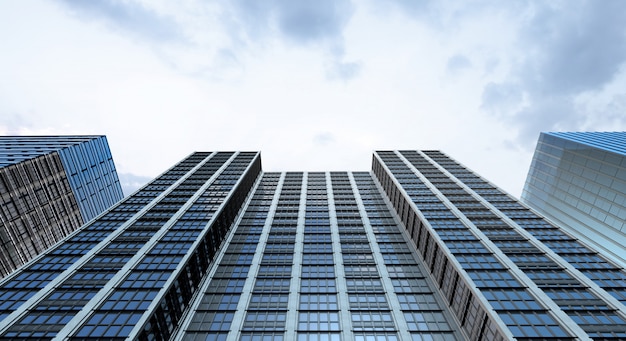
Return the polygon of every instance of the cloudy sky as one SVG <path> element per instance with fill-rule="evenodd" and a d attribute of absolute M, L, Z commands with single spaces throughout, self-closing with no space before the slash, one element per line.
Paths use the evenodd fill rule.
<path fill-rule="evenodd" d="M 262 150 L 264 170 L 369 170 L 373 149 L 440 149 L 514 195 L 520 196 L 539 131 L 626 130 L 626 1 L 504 1 L 320 0 L 310 1 L 290 0 L 176 1 L 154 0 L 34 0 L 0 1 L 0 134 L 106 134 L 126 191 L 157 175 L 194 150 Z"/>

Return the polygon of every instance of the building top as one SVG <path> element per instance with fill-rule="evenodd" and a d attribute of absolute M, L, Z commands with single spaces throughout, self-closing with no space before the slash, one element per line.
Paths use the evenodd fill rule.
<path fill-rule="evenodd" d="M 545 134 L 571 141 L 587 145 L 596 148 L 611 152 L 617 153 L 622 155 L 626 155 L 626 131 L 621 132 L 547 132 Z"/>
<path fill-rule="evenodd" d="M 43 155 L 85 142 L 93 139 L 102 137 L 103 135 L 78 135 L 76 136 L 0 136 L 0 168 L 42 155 Z"/>

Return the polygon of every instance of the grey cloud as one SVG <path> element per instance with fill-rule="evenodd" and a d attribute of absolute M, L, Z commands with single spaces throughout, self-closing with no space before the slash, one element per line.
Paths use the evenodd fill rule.
<path fill-rule="evenodd" d="M 499 66 L 500 62 L 501 61 L 495 58 L 491 58 L 487 60 L 484 65 L 484 74 L 487 75 L 488 75 L 495 71 L 498 66 Z"/>
<path fill-rule="evenodd" d="M 523 99 L 523 94 L 519 84 L 505 83 L 489 83 L 484 88 L 482 96 L 482 108 L 488 110 L 492 113 L 499 116 L 505 115 L 513 110 L 521 104 Z"/>
<path fill-rule="evenodd" d="M 382 6 L 390 6 L 394 7 L 398 9 L 402 12 L 410 16 L 422 19 L 425 19 L 432 22 L 432 20 L 438 17 L 435 13 L 437 2 L 426 0 L 417 1 L 413 0 L 391 0 L 393 1 L 383 2 Z"/>
<path fill-rule="evenodd" d="M 531 149 L 539 132 L 549 130 L 576 130 L 594 128 L 593 122 L 599 122 L 598 117 L 608 118 L 609 114 L 605 112 L 590 112 L 576 100 L 577 96 L 590 92 L 599 91 L 613 80 L 626 60 L 626 30 L 623 24 L 623 15 L 626 11 L 626 1 L 584 1 L 580 0 L 563 3 L 539 2 L 533 3 L 526 11 L 531 14 L 519 32 L 521 61 L 513 66 L 507 81 L 499 84 L 490 83 L 483 89 L 482 108 L 519 129 L 517 142 Z"/>
<path fill-rule="evenodd" d="M 522 34 L 522 42 L 527 44 L 529 54 L 533 58 L 526 61 L 521 72 L 523 81 L 540 91 L 547 91 L 551 93 L 567 93 L 578 92 L 596 88 L 611 80 L 626 59 L 626 30 L 623 24 L 623 15 L 626 11 L 626 1 L 578 1 L 565 3 L 562 8 L 554 8 L 547 6 L 537 6 L 537 12 L 528 22 Z"/>
<path fill-rule="evenodd" d="M 614 130 L 614 127 L 626 127 L 626 104 L 626 94 L 614 95 L 607 104 L 598 108 L 590 108 L 586 109 L 590 112 L 588 119 L 588 124 L 595 127 L 600 131 Z"/>
<path fill-rule="evenodd" d="M 585 123 L 585 115 L 576 108 L 572 100 L 560 97 L 552 97 L 546 96 L 535 100 L 533 104 L 522 109 L 514 113 L 510 120 L 513 123 L 518 123 L 518 129 L 517 142 L 529 149 L 534 148 L 540 131 L 557 131 L 578 130 L 576 129 Z"/>
<path fill-rule="evenodd" d="M 129 173 L 118 173 L 118 176 L 124 195 L 127 196 L 133 193 L 140 188 L 149 182 L 152 178 L 150 177 L 137 175 Z"/>
<path fill-rule="evenodd" d="M 335 60 L 327 66 L 327 78 L 333 80 L 339 80 L 348 81 L 355 78 L 359 75 L 361 68 L 361 63 L 355 62 L 343 62 Z"/>
<path fill-rule="evenodd" d="M 447 72 L 452 74 L 456 74 L 466 69 L 471 67 L 472 65 L 471 61 L 465 56 L 461 54 L 456 54 L 448 59 L 446 66 Z"/>
<path fill-rule="evenodd" d="M 330 80 L 339 80 L 348 81 L 358 76 L 361 69 L 361 63 L 345 60 L 345 49 L 343 37 L 343 30 L 353 15 L 354 9 L 353 4 L 348 0 L 320 0 L 316 1 L 300 0 L 270 0 L 266 1 L 238 0 L 231 4 L 230 18 L 226 21 L 233 25 L 237 25 L 240 30 L 232 29 L 235 31 L 244 32 L 249 39 L 255 42 L 262 41 L 272 34 L 277 33 L 291 44 L 300 45 L 313 45 L 320 46 L 326 50 L 328 60 L 325 65 L 326 71 L 326 77 Z"/>
<path fill-rule="evenodd" d="M 36 121 L 37 121 L 32 112 L 25 112 L 19 113 L 15 112 L 11 113 L 7 113 L 5 112 L 0 120 L 0 127 L 6 129 L 6 133 L 10 135 L 19 135 L 20 130 L 33 128 Z M 5 108 L 2 109 L 6 110 Z"/>
<path fill-rule="evenodd" d="M 317 145 L 324 146 L 329 144 L 335 141 L 335 138 L 333 134 L 329 132 L 322 132 L 320 133 L 319 133 L 313 137 L 313 142 Z"/>
<path fill-rule="evenodd" d="M 233 3 L 234 14 L 243 19 L 241 24 L 245 26 L 247 33 L 253 36 L 267 32 L 271 27 L 275 26 L 283 36 L 295 43 L 308 43 L 327 39 L 333 40 L 341 37 L 343 29 L 353 14 L 353 6 L 349 0 L 320 0 L 316 1 L 298 0 L 278 0 L 268 1 L 238 0 Z"/>
<path fill-rule="evenodd" d="M 495 2 L 491 0 L 449 1 L 419 0 L 390 0 L 392 1 L 376 2 L 376 5 L 383 9 L 395 9 L 411 18 L 415 19 L 428 24 L 440 31 L 453 32 L 463 26 L 465 20 L 472 19 L 477 15 L 482 15 L 488 11 L 492 11 L 496 13 L 503 12 L 518 14 L 526 4 L 524 1 L 505 1 Z"/>
<path fill-rule="evenodd" d="M 171 18 L 161 15 L 139 3 L 131 1 L 99 0 L 91 0 L 87 1 L 79 0 L 58 0 L 76 13 L 78 16 L 90 19 L 96 18 L 103 20 L 114 28 L 140 37 L 158 41 L 174 41 L 184 39 L 182 32 L 176 22 Z"/>
<path fill-rule="evenodd" d="M 349 2 L 331 0 L 305 1 L 281 0 L 278 8 L 282 9 L 278 14 L 278 21 L 282 32 L 288 37 L 296 41 L 305 42 L 328 38 L 333 38 L 340 35 L 345 25 L 352 14 L 352 7 Z"/>

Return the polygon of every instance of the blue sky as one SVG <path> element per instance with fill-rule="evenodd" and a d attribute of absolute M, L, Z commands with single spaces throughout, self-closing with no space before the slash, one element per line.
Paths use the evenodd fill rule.
<path fill-rule="evenodd" d="M 520 196 L 539 131 L 626 130 L 626 27 L 623 23 L 625 1 L 456 1 L 240 0 L 230 1 L 90 0 L 30 0 L 0 2 L 0 134 L 106 134 L 118 169 L 127 191 L 160 173 L 195 150 L 261 150 L 265 170 L 369 170 L 373 149 L 440 149 L 514 195 Z"/>

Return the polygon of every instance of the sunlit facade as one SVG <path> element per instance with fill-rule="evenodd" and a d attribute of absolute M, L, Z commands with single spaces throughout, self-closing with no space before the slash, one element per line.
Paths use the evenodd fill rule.
<path fill-rule="evenodd" d="M 233 340 L 365 341 L 374 340 L 626 340 L 626 272 L 618 267 L 452 159 L 439 151 L 379 151 L 374 154 L 370 172 L 262 172 L 259 152 L 208 152 L 194 153 L 24 267 L 0 282 L 0 338 L 38 339 Z"/>
<path fill-rule="evenodd" d="M 123 197 L 121 188 L 106 138 L 102 136 L 0 136 L 0 214 L 1 218 L 0 233 L 0 277 L 4 276 L 51 246 L 88 221 L 104 211 Z"/>
<path fill-rule="evenodd" d="M 626 132 L 553 132 L 540 135 L 522 195 L 522 201 L 571 232 L 609 253 L 626 265 Z"/>

